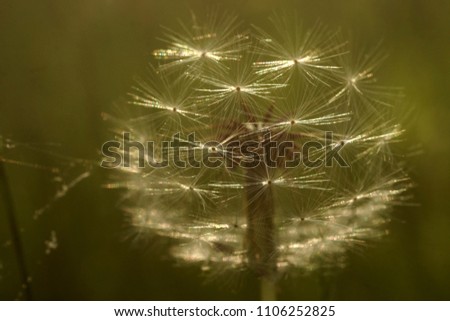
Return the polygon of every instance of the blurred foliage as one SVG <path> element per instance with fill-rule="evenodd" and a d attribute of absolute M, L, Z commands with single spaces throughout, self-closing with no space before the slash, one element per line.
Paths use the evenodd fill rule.
<path fill-rule="evenodd" d="M 161 25 L 174 26 L 179 18 L 189 18 L 191 10 L 200 15 L 217 2 L 225 9 L 236 12 L 247 22 L 263 26 L 273 10 L 297 11 L 307 26 L 319 20 L 331 28 L 340 28 L 363 45 L 376 45 L 381 38 L 389 56 L 382 69 L 383 82 L 404 87 L 406 101 L 399 113 L 414 109 L 407 124 L 410 145 L 420 145 L 423 154 L 410 159 L 412 174 L 417 186 L 413 193 L 419 206 L 398 208 L 391 226 L 391 234 L 381 242 L 351 256 L 348 268 L 327 279 L 316 276 L 293 276 L 281 281 L 281 299 L 392 300 L 450 300 L 450 173 L 449 168 L 450 146 L 446 141 L 450 133 L 450 91 L 448 87 L 450 70 L 450 42 L 449 1 L 403 0 L 319 0 L 313 1 L 231 0 L 227 1 L 195 0 L 182 1 L 128 0 L 43 0 L 39 1 L 3 0 L 0 4 L 0 134 L 21 142 L 59 143 L 58 153 L 96 161 L 101 143 L 109 136 L 108 124 L 101 120 L 101 112 L 109 112 L 128 90 L 135 75 L 142 73 L 150 57 L 151 50 L 157 47 Z M 178 267 L 164 256 L 164 246 L 156 240 L 132 241 L 123 213 L 117 207 L 118 193 L 100 188 L 105 181 L 102 173 L 96 173 L 76 186 L 64 197 L 55 202 L 37 221 L 33 219 L 34 211 L 49 202 L 55 192 L 55 186 L 47 172 L 12 164 L 5 164 L 32 281 L 33 298 L 40 300 L 96 299 L 101 300 L 157 300 L 258 299 L 255 284 L 238 279 L 203 280 L 198 269 Z M 15 299 L 21 287 L 3 206 L 0 210 L 0 299 Z M 22 154 L 19 148 L 15 157 L 24 158 L 31 164 L 49 161 L 39 153 Z M 50 239 L 52 231 L 56 231 L 59 247 L 49 254 L 45 253 L 45 241 Z"/>

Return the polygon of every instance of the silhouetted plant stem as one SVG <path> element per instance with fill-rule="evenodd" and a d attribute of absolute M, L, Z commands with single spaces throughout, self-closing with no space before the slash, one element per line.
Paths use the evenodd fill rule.
<path fill-rule="evenodd" d="M 272 191 L 270 180 L 263 188 L 257 183 L 261 177 L 265 172 L 265 165 L 258 165 L 258 167 L 247 170 L 247 177 L 248 185 L 246 188 L 247 210 L 247 225 L 248 259 L 250 269 L 258 275 L 261 279 L 260 286 L 261 300 L 276 300 L 275 276 L 277 268 L 277 262 L 275 232 L 274 220 L 275 216 Z"/>
<path fill-rule="evenodd" d="M 22 242 L 19 229 L 15 215 L 13 200 L 9 186 L 4 164 L 0 162 L 0 194 L 3 199 L 5 209 L 9 226 L 12 242 L 16 256 L 18 267 L 19 272 L 22 283 L 24 287 L 24 296 L 26 300 L 32 300 L 32 294 L 30 285 L 28 279 L 28 273 L 26 265 Z"/>

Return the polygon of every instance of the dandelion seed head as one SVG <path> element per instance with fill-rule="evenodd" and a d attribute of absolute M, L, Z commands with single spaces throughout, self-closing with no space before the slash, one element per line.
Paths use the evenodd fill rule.
<path fill-rule="evenodd" d="M 250 270 L 262 277 L 276 273 L 288 273 L 293 270 L 304 272 L 327 268 L 334 269 L 344 267 L 346 254 L 350 251 L 362 251 L 367 244 L 385 235 L 390 213 L 394 207 L 408 202 L 411 183 L 397 159 L 394 145 L 403 139 L 404 130 L 386 109 L 393 107 L 387 93 L 375 84 L 379 55 L 349 55 L 346 46 L 336 34 L 319 25 L 308 31 L 295 21 L 276 16 L 270 32 L 256 27 L 253 47 L 248 45 L 250 39 L 235 17 L 213 15 L 205 24 L 181 25 L 175 32 L 166 28 L 164 38 L 167 48 L 154 50 L 153 55 L 161 64 L 157 69 L 150 67 L 149 77 L 138 80 L 130 95 L 130 108 L 136 108 L 126 120 L 116 122 L 118 135 L 123 127 L 132 132 L 136 140 L 143 143 L 151 138 L 156 147 L 154 154 L 144 156 L 146 165 L 140 166 L 139 152 L 135 150 L 129 153 L 134 160 L 128 169 L 119 169 L 116 177 L 107 187 L 124 189 L 128 203 L 124 207 L 131 224 L 140 234 L 149 233 L 172 240 L 170 254 L 180 262 L 200 264 L 203 271 Z M 180 154 L 183 160 L 203 159 L 205 151 L 237 165 L 251 157 L 226 143 L 254 141 L 257 145 L 252 152 L 260 158 L 272 155 L 262 147 L 267 133 L 277 143 L 292 141 L 293 145 L 271 166 L 259 164 L 252 168 L 241 166 L 229 168 L 224 161 L 220 166 L 194 168 L 169 165 L 164 168 L 152 168 L 146 162 L 163 159 L 164 153 L 172 157 L 176 151 L 159 143 L 172 138 L 175 133 L 181 134 L 176 141 L 187 146 Z M 299 161 L 310 157 L 325 164 L 328 152 L 339 153 L 350 166 L 288 167 L 282 161 L 298 152 Z M 307 142 L 321 143 L 320 147 L 304 153 L 303 148 Z M 182 135 L 195 131 L 195 143 Z M 357 57 L 353 66 L 346 60 Z"/>

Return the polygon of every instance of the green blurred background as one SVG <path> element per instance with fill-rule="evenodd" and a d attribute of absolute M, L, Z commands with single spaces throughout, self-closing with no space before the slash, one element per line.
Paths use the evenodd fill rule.
<path fill-rule="evenodd" d="M 332 28 L 340 28 L 362 43 L 376 45 L 381 38 L 389 54 L 381 73 L 384 83 L 405 87 L 406 106 L 414 109 L 413 118 L 407 125 L 410 145 L 421 145 L 422 154 L 409 160 L 416 185 L 415 200 L 421 206 L 400 208 L 395 213 L 390 235 L 380 243 L 366 249 L 363 255 L 350 255 L 348 268 L 325 282 L 331 284 L 329 298 L 339 300 L 450 300 L 450 173 L 449 169 L 450 103 L 450 0 L 329 0 L 301 1 L 271 0 L 187 1 L 119 0 L 42 0 L 38 1 L 2 0 L 0 4 L 0 135 L 28 143 L 59 143 L 58 151 L 66 155 L 95 160 L 102 142 L 109 137 L 108 126 L 100 117 L 101 111 L 110 112 L 129 89 L 135 75 L 142 73 L 157 42 L 161 25 L 175 26 L 178 18 L 188 18 L 190 9 L 200 15 L 215 4 L 238 13 L 244 21 L 264 26 L 273 10 L 296 11 L 307 26 L 318 20 Z M 39 220 L 33 220 L 33 212 L 51 200 L 57 187 L 48 173 L 23 166 L 5 164 L 24 247 L 26 261 L 32 280 L 33 298 L 39 300 L 141 300 L 259 299 L 253 283 L 228 279 L 206 282 L 196 268 L 178 267 L 164 256 L 164 247 L 153 240 L 136 242 L 126 237 L 130 234 L 123 215 L 116 205 L 121 193 L 100 188 L 105 181 L 104 175 L 96 172 L 55 203 Z M 21 285 L 3 205 L 0 214 L 0 299 L 17 299 Z M 291 277 L 281 281 L 280 299 L 320 300 L 323 280 L 314 275 L 307 277 Z M 19 147 L 9 151 L 14 159 L 25 159 L 31 163 L 53 162 L 41 153 L 30 153 Z M 49 239 L 51 231 L 56 231 L 59 248 L 47 255 L 44 242 Z"/>

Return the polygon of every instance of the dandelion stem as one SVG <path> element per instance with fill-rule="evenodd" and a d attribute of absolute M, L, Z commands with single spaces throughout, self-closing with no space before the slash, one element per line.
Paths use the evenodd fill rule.
<path fill-rule="evenodd" d="M 5 206 L 6 213 L 9 225 L 12 241 L 16 255 L 17 262 L 21 280 L 24 287 L 24 294 L 26 300 L 32 300 L 32 294 L 31 289 L 28 278 L 28 275 L 20 233 L 16 219 L 12 197 L 8 182 L 6 172 L 3 163 L 0 162 L 0 195 L 2 195 Z"/>
<path fill-rule="evenodd" d="M 276 284 L 273 278 L 263 277 L 260 282 L 260 288 L 261 300 L 266 301 L 273 301 L 277 300 L 277 297 Z"/>
<path fill-rule="evenodd" d="M 254 183 L 260 178 L 262 173 L 265 173 L 265 165 L 261 163 L 258 167 L 247 170 L 247 180 L 250 182 L 246 188 L 247 210 L 247 230 L 248 252 L 248 258 L 250 269 L 258 275 L 261 279 L 261 298 L 264 300 L 276 300 L 275 285 L 276 261 L 277 261 L 276 248 L 274 218 L 275 217 L 273 195 L 270 183 L 262 188 Z"/>

